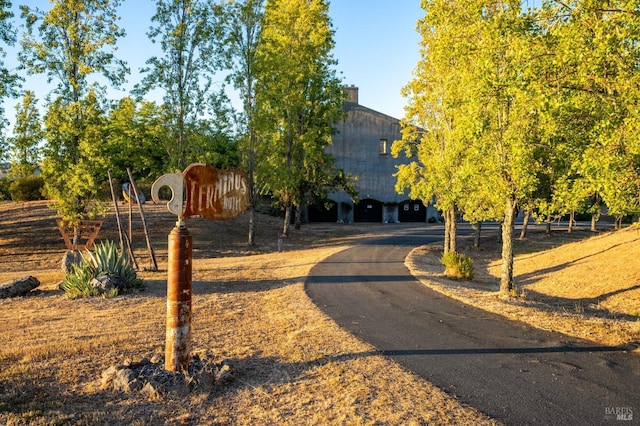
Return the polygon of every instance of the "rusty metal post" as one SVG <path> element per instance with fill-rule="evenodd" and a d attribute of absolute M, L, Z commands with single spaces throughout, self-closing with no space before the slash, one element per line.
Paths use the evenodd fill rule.
<path fill-rule="evenodd" d="M 190 356 L 191 314 L 192 300 L 192 238 L 188 230 L 179 221 L 170 233 L 168 239 L 168 268 L 167 291 L 166 338 L 165 363 L 165 369 L 173 372 L 187 370 Z"/>

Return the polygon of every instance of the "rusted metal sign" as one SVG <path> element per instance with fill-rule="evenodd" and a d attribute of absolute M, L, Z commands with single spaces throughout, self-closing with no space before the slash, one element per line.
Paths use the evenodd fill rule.
<path fill-rule="evenodd" d="M 216 169 L 211 166 L 200 164 L 192 164 L 183 173 L 186 189 L 186 201 L 183 217 L 187 218 L 195 216 L 216 220 L 225 220 L 234 218 L 247 209 L 249 203 L 247 179 L 244 171 L 234 168 L 222 170 Z"/>
<path fill-rule="evenodd" d="M 167 311 L 166 322 L 165 368 L 170 371 L 180 371 L 188 369 L 190 347 L 192 295 L 192 239 L 182 220 L 191 217 L 200 217 L 217 220 L 231 219 L 246 210 L 249 204 L 248 185 L 245 172 L 236 168 L 220 170 L 204 164 L 192 164 L 182 173 L 165 174 L 156 180 L 152 186 L 152 199 L 156 202 L 160 202 L 159 192 L 162 187 L 170 187 L 173 196 L 167 203 L 168 210 L 179 218 L 169 236 L 168 247 Z"/>
<path fill-rule="evenodd" d="M 162 176 L 153 184 L 152 191 L 153 200 L 159 202 L 158 194 L 161 187 L 166 185 L 172 189 L 172 198 L 167 205 L 169 210 L 181 219 L 193 217 L 201 217 L 214 220 L 225 220 L 234 218 L 247 209 L 249 204 L 249 194 L 246 174 L 243 170 L 236 168 L 221 170 L 208 165 L 196 163 L 187 167 L 182 174 L 167 174 Z"/>

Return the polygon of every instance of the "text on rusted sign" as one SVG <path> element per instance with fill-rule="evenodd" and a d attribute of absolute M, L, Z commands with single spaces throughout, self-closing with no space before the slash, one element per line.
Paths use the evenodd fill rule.
<path fill-rule="evenodd" d="M 186 191 L 185 204 L 182 218 L 199 217 L 216 220 L 224 220 L 233 218 L 246 210 L 249 204 L 249 195 L 247 179 L 244 171 L 237 168 L 221 170 L 205 164 L 193 164 L 184 169 L 183 176 Z"/>

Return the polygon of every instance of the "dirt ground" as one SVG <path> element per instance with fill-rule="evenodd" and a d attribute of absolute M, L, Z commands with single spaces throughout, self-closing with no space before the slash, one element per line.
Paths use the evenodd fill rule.
<path fill-rule="evenodd" d="M 236 380 L 210 392 L 152 400 L 137 394 L 124 394 L 100 387 L 101 372 L 118 363 L 164 354 L 167 237 L 176 219 L 162 206 L 144 204 L 146 222 L 159 271 L 140 271 L 145 281 L 145 291 L 110 298 L 66 299 L 56 285 L 63 277 L 59 262 L 66 250 L 47 202 L 0 203 L 0 283 L 19 276 L 35 275 L 43 284 L 29 296 L 0 300 L 0 372 L 0 423 L 11 424 L 353 424 L 445 424 L 468 425 L 500 423 L 458 402 L 455 398 L 379 355 L 373 348 L 344 332 L 313 305 L 304 292 L 304 278 L 316 262 L 347 246 L 363 234 L 385 234 L 395 225 L 363 224 L 306 224 L 278 246 L 281 219 L 259 214 L 255 246 L 247 246 L 248 217 L 244 215 L 226 223 L 192 219 L 187 224 L 194 241 L 193 353 L 213 354 L 218 361 L 229 360 L 236 368 Z M 518 319 L 539 318 L 537 325 L 608 343 L 634 346 L 640 339 L 638 315 L 640 270 L 638 263 L 640 235 L 634 229 L 618 233 L 593 236 L 585 230 L 569 235 L 555 231 L 551 237 L 536 232 L 517 245 L 516 276 L 523 297 L 505 301 L 497 296 L 497 239 L 487 234 L 479 251 L 461 240 L 462 250 L 474 257 L 476 278 L 471 284 L 443 279 L 436 247 L 416 248 L 406 262 L 425 284 L 481 307 Z M 152 265 L 138 211 L 133 209 L 132 220 L 135 254 L 142 269 Z M 114 211 L 110 212 L 97 239 L 119 240 Z M 119 205 L 123 226 L 128 226 L 128 205 Z"/>

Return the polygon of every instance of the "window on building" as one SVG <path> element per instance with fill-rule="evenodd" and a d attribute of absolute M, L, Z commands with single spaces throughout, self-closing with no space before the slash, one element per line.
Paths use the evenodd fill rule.
<path fill-rule="evenodd" d="M 380 139 L 379 150 L 379 154 L 383 155 L 387 155 L 388 153 L 388 142 L 386 138 L 384 139 Z"/>

